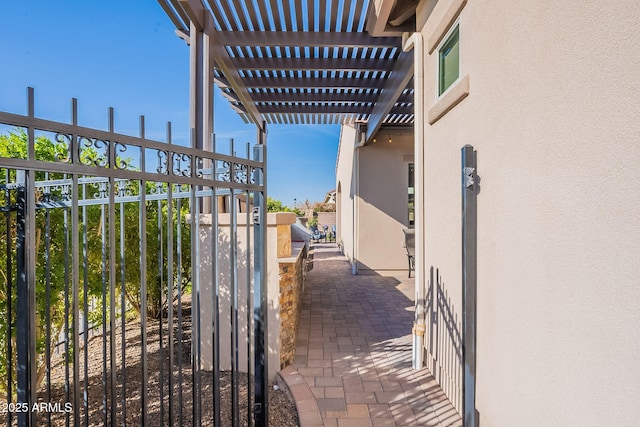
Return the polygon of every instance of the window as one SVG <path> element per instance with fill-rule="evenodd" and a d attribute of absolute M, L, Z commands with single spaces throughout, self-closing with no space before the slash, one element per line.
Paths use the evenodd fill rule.
<path fill-rule="evenodd" d="M 415 202 L 414 179 L 414 164 L 409 162 L 408 169 L 408 228 L 414 228 L 415 222 Z"/>
<path fill-rule="evenodd" d="M 439 50 L 439 85 L 438 95 L 442 95 L 459 77 L 459 25 L 456 25 L 444 42 Z"/>

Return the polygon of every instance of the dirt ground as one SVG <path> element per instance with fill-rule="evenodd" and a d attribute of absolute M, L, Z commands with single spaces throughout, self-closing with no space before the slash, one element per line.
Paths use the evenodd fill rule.
<path fill-rule="evenodd" d="M 122 323 L 118 324 L 115 345 L 116 385 L 115 400 L 116 406 L 115 415 L 104 409 L 112 407 L 111 388 L 111 351 L 109 333 L 104 338 L 101 329 L 89 339 L 86 355 L 88 361 L 85 373 L 85 352 L 82 337 L 79 351 L 80 407 L 65 406 L 66 401 L 73 403 L 73 370 L 71 365 L 68 371 L 62 353 L 55 354 L 52 359 L 51 382 L 49 387 L 45 378 L 38 393 L 38 401 L 54 404 L 38 413 L 38 425 L 65 426 L 68 422 L 73 425 L 74 417 L 79 417 L 80 425 L 92 426 L 110 424 L 113 414 L 120 425 L 126 418 L 126 425 L 142 425 L 142 387 L 143 381 L 141 331 L 140 323 L 138 319 L 125 322 L 125 343 L 124 350 L 126 367 L 123 372 Z M 213 373 L 202 371 L 195 381 L 201 385 L 194 390 L 194 376 L 191 367 L 191 321 L 189 304 L 182 304 L 182 328 L 174 328 L 173 368 L 170 369 L 167 320 L 163 321 L 161 350 L 159 320 L 148 320 L 146 353 L 147 359 L 147 426 L 191 425 L 214 426 L 214 397 L 219 397 L 221 426 L 233 426 L 232 415 L 237 414 L 240 426 L 249 426 L 249 408 L 253 406 L 248 389 L 253 390 L 253 378 L 244 373 L 239 373 L 234 377 L 231 372 L 221 372 L 219 392 L 215 391 Z M 269 390 L 269 425 L 276 427 L 298 427 L 297 411 L 285 390 L 275 390 L 271 384 Z M 201 422 L 193 423 L 193 413 L 194 392 L 200 405 L 195 411 L 201 413 Z M 233 383 L 237 384 L 238 405 L 232 405 Z M 7 425 L 8 411 L 0 412 L 0 425 Z M 15 415 L 12 424 L 16 423 Z"/>

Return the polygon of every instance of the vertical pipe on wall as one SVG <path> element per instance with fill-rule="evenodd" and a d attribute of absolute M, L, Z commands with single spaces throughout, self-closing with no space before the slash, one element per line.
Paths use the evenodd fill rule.
<path fill-rule="evenodd" d="M 417 32 L 409 36 L 408 33 L 403 34 L 403 51 L 407 52 L 414 49 L 414 106 L 415 110 L 414 138 L 415 210 L 415 301 L 415 317 L 413 329 L 413 350 L 412 365 L 413 369 L 421 369 L 424 361 L 425 308 L 425 265 L 424 260 L 425 248 L 424 215 L 425 210 L 424 197 L 424 120 L 425 113 L 424 102 L 423 60 L 423 39 L 421 33 Z"/>
<path fill-rule="evenodd" d="M 477 264 L 477 187 L 476 170 L 477 166 L 476 153 L 471 145 L 464 145 L 461 155 L 462 159 L 462 300 L 464 313 L 462 321 L 463 339 L 464 378 L 463 383 L 463 427 L 478 427 L 478 419 L 475 409 L 476 345 L 476 314 Z"/>
<path fill-rule="evenodd" d="M 355 135 L 356 140 L 354 145 L 353 174 L 353 181 L 352 183 L 353 189 L 352 230 L 353 235 L 351 263 L 352 267 L 352 274 L 357 276 L 358 272 L 358 221 L 357 221 L 359 209 L 359 164 L 360 158 L 359 156 L 360 148 L 364 146 L 366 141 L 366 135 L 360 127 L 357 127 Z"/>

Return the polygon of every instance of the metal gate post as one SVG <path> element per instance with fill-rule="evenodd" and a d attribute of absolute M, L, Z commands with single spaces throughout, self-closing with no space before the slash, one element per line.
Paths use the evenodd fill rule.
<path fill-rule="evenodd" d="M 16 335 L 17 377 L 18 426 L 26 426 L 35 425 L 35 413 L 32 409 L 32 405 L 36 402 L 35 311 L 35 244 L 32 230 L 35 230 L 35 221 L 34 208 L 35 204 L 34 177 L 34 171 L 17 170 L 16 174 L 17 188 L 17 240 L 16 245 L 17 269 Z"/>
<path fill-rule="evenodd" d="M 16 321 L 17 380 L 17 401 L 20 406 L 18 413 L 18 426 L 29 426 L 28 411 L 31 401 L 29 392 L 30 388 L 29 339 L 29 315 L 30 307 L 28 293 L 27 254 L 28 250 L 26 241 L 27 219 L 27 206 L 25 186 L 25 171 L 19 169 L 16 173 L 16 179 L 18 187 L 17 196 L 17 214 L 16 218 L 17 228 L 16 254 L 17 258 L 17 296 Z M 27 405 L 27 409 L 23 411 L 23 405 Z"/>
<path fill-rule="evenodd" d="M 254 148 L 253 154 L 256 161 L 262 162 L 262 170 L 256 170 L 256 184 L 263 186 L 263 190 L 254 192 L 254 201 L 252 215 L 254 227 L 254 338 L 255 343 L 254 356 L 255 393 L 254 408 L 255 427 L 266 427 L 268 423 L 268 368 L 266 347 L 268 343 L 267 310 L 268 305 L 267 298 L 267 241 L 266 184 L 266 126 L 263 122 L 262 128 L 258 127 L 258 143 Z"/>
<path fill-rule="evenodd" d="M 464 313 L 463 318 L 463 352 L 464 368 L 463 391 L 463 427 L 478 427 L 478 418 L 475 408 L 476 354 L 476 301 L 477 279 L 476 275 L 477 261 L 477 198 L 476 153 L 471 145 L 465 145 L 462 149 L 462 299 Z"/>

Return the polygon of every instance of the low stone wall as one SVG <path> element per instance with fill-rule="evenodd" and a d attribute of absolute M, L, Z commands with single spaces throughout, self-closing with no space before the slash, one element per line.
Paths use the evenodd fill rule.
<path fill-rule="evenodd" d="M 302 296 L 304 285 L 304 262 L 307 256 L 306 251 L 306 246 L 294 245 L 298 247 L 291 248 L 294 256 L 290 258 L 279 259 L 279 276 L 280 292 L 279 296 L 280 318 L 280 367 L 281 369 L 293 363 L 295 355 L 296 340 Z"/>

